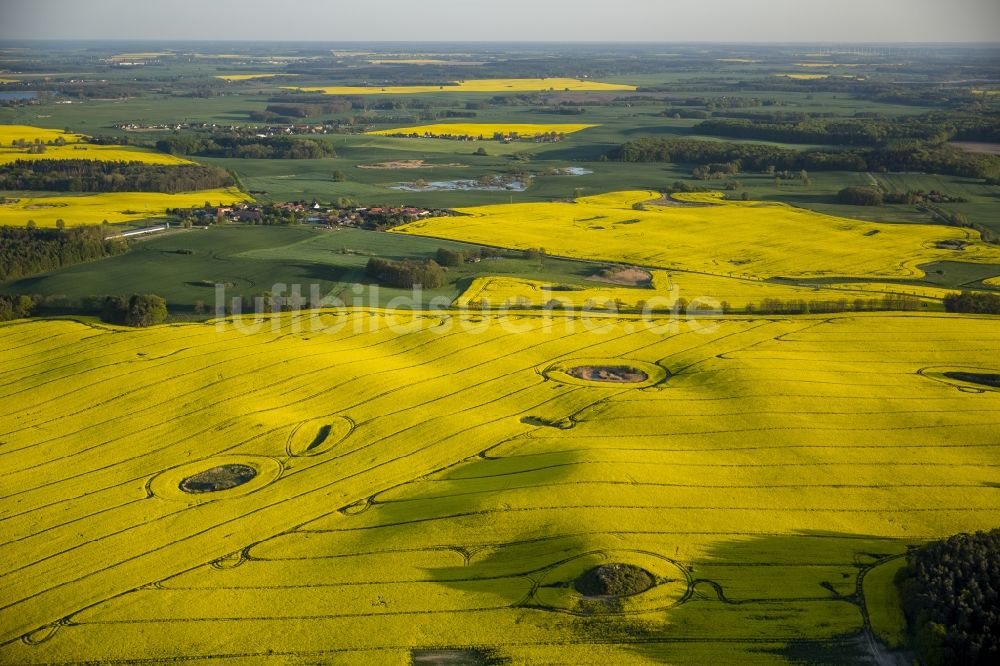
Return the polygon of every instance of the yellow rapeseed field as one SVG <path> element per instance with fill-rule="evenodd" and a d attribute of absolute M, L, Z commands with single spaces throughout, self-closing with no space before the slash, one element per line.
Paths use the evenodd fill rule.
<path fill-rule="evenodd" d="M 0 164 L 5 164 L 20 160 L 82 160 L 115 161 L 135 161 L 150 164 L 191 164 L 191 160 L 139 147 L 129 146 L 99 145 L 86 143 L 86 135 L 69 133 L 59 130 L 20 125 L 0 125 Z M 28 147 L 15 146 L 14 142 L 22 141 L 32 144 L 37 140 L 45 144 L 58 139 L 65 141 L 65 145 L 45 145 L 45 152 L 31 153 Z"/>
<path fill-rule="evenodd" d="M 180 157 L 143 148 L 128 146 L 102 145 L 81 143 L 61 146 L 47 146 L 44 153 L 28 153 L 25 149 L 6 146 L 0 147 L 0 164 L 5 164 L 20 160 L 82 160 L 140 162 L 148 164 L 172 165 L 177 164 L 192 164 L 190 160 Z"/>
<path fill-rule="evenodd" d="M 997 276 L 984 280 L 984 284 L 994 287 L 1000 287 L 1000 276 Z"/>
<path fill-rule="evenodd" d="M 455 82 L 449 86 L 355 86 L 311 87 L 291 88 L 311 92 L 320 92 L 325 94 L 338 95 L 407 94 L 446 92 L 529 92 L 553 90 L 592 91 L 635 91 L 636 86 L 567 78 L 526 78 L 524 79 L 473 79 Z"/>
<path fill-rule="evenodd" d="M 774 74 L 777 76 L 798 80 L 816 80 L 829 78 L 829 75 L 825 74 L 796 73 L 795 73 Z"/>
<path fill-rule="evenodd" d="M 249 74 L 218 75 L 214 78 L 236 82 L 257 79 L 278 77 L 295 76 L 295 74 L 281 73 L 253 73 Z"/>
<path fill-rule="evenodd" d="M 173 659 L 226 663 L 410 664 L 413 660 L 497 657 L 515 663 L 790 663 L 804 648 L 863 662 L 861 583 L 878 632 L 886 631 L 886 563 L 926 540 L 998 525 L 995 474 L 1000 464 L 1000 393 L 939 381 L 928 373 L 970 366 L 997 373 L 997 318 L 936 314 L 730 318 L 696 322 L 600 315 L 591 324 L 528 313 L 512 315 L 347 310 L 126 330 L 83 321 L 37 320 L 0 324 L 0 553 L 3 557 L 0 662 L 22 664 Z M 573 580 L 593 567 L 611 562 L 642 567 L 657 584 L 645 592 L 614 600 L 584 597 Z M 634 383 L 576 381 L 573 370 L 604 367 L 642 370 L 648 379 Z M 247 482 L 225 490 L 198 486 L 221 469 Z"/>
<path fill-rule="evenodd" d="M 489 140 L 498 134 L 509 137 L 515 134 L 524 138 L 532 138 L 538 135 L 551 133 L 564 134 L 574 133 L 597 126 L 593 124 L 522 124 L 500 123 L 442 123 L 436 124 L 371 131 L 365 134 L 378 135 L 414 135 L 440 137 L 444 136 L 465 137 L 479 137 Z"/>
<path fill-rule="evenodd" d="M 207 202 L 214 204 L 226 204 L 249 200 L 249 196 L 234 188 L 216 189 L 174 194 L 139 192 L 107 193 L 9 198 L 9 202 L 0 204 L 0 225 L 25 226 L 31 219 L 39 227 L 55 227 L 57 220 L 62 219 L 67 227 L 100 224 L 104 221 L 115 223 L 138 220 L 163 215 L 167 208 L 179 208 L 199 206 Z"/>
<path fill-rule="evenodd" d="M 540 248 L 557 255 L 736 277 L 859 277 L 872 279 L 918 277 L 924 275 L 917 265 L 943 260 L 1000 263 L 1000 249 L 983 243 L 977 231 L 932 225 L 891 225 L 830 216 L 776 202 L 722 201 L 719 194 L 678 197 L 696 206 L 662 206 L 646 204 L 661 197 L 653 191 L 627 191 L 582 198 L 572 203 L 534 203 L 493 205 L 458 209 L 465 216 L 428 219 L 395 228 L 392 232 L 450 239 L 519 249 Z M 961 240 L 967 244 L 960 250 L 940 242 Z"/>
<path fill-rule="evenodd" d="M 688 304 L 704 308 L 721 308 L 724 304 L 737 311 L 769 298 L 784 301 L 829 302 L 879 299 L 888 296 L 906 296 L 915 298 L 926 307 L 940 309 L 941 299 L 955 290 L 917 285 L 894 283 L 849 283 L 802 286 L 687 272 L 652 271 L 650 285 L 633 287 L 594 283 L 588 285 L 551 283 L 516 277 L 494 276 L 476 278 L 454 303 L 457 307 L 479 309 L 509 308 L 518 309 L 551 306 L 556 302 L 562 307 L 586 308 L 600 310 L 669 310 L 681 299 Z"/>
<path fill-rule="evenodd" d="M 85 135 L 67 132 L 62 130 L 23 125 L 0 124 L 0 147 L 6 148 L 11 146 L 12 142 L 20 140 L 30 143 L 39 140 L 43 142 L 53 141 L 60 138 L 69 143 L 78 143 L 84 139 Z"/>

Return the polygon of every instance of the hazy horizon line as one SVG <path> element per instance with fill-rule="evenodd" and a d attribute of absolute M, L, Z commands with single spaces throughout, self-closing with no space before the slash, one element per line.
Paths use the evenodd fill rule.
<path fill-rule="evenodd" d="M 524 44 L 625 45 L 632 46 L 639 45 L 662 46 L 674 45 L 799 46 L 838 46 L 842 45 L 863 46 L 907 45 L 916 46 L 941 45 L 958 46 L 1000 46 L 1000 39 L 992 41 L 854 41 L 850 40 L 828 41 L 776 41 L 676 40 L 664 41 L 578 40 L 474 40 L 470 41 L 452 40 L 305 40 L 271 39 L 159 38 L 0 38 L 0 44 L 9 42 L 40 43 L 180 43 L 255 44 L 259 43 L 280 44 L 349 44 L 353 45 L 394 44 L 443 44 L 452 45 L 491 44 L 495 45 Z"/>

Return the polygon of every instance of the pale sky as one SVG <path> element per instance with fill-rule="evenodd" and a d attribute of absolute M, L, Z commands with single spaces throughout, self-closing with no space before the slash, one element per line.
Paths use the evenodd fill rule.
<path fill-rule="evenodd" d="M 0 0 L 0 39 L 128 39 L 330 41 L 444 41 L 791 42 L 1000 42 L 1000 0 L 355 0 L 65 0 Z"/>

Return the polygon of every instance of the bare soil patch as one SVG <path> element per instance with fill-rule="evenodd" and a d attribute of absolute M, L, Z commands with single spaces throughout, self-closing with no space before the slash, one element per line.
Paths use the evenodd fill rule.
<path fill-rule="evenodd" d="M 645 372 L 628 366 L 577 366 L 567 371 L 568 375 L 588 381 L 592 381 L 612 383 L 641 383 L 647 381 L 649 377 Z"/>
<path fill-rule="evenodd" d="M 974 142 L 948 142 L 952 145 L 966 152 L 981 153 L 996 155 L 1000 155 L 1000 143 Z"/>
<path fill-rule="evenodd" d="M 652 277 L 650 273 L 644 270 L 632 267 L 615 270 L 605 270 L 590 277 L 591 280 L 626 286 L 647 286 L 651 283 Z"/>
<path fill-rule="evenodd" d="M 419 169 L 426 169 L 438 167 L 445 167 L 464 168 L 470 165 L 458 163 L 440 164 L 428 164 L 423 160 L 402 160 L 363 165 L 359 164 L 356 168 L 363 169 L 386 170 Z"/>

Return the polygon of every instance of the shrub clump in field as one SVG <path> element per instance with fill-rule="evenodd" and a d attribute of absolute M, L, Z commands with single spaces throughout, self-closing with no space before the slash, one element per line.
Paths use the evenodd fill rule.
<path fill-rule="evenodd" d="M 398 288 L 409 289 L 419 285 L 428 289 L 439 288 L 447 282 L 444 271 L 438 263 L 432 260 L 424 261 L 394 261 L 372 257 L 366 267 L 366 274 L 370 277 L 385 285 Z"/>
<path fill-rule="evenodd" d="M 462 251 L 442 247 L 437 249 L 435 257 L 436 262 L 441 266 L 446 267 L 455 267 L 463 265 L 466 260 L 466 253 Z"/>
<path fill-rule="evenodd" d="M 135 327 L 146 327 L 162 323 L 167 319 L 167 303 L 162 297 L 151 294 L 135 294 L 128 298 L 121 296 L 110 296 L 105 298 L 101 311 L 101 318 L 104 322 Z"/>
<path fill-rule="evenodd" d="M 862 187 L 848 187 L 838 191 L 838 201 L 843 204 L 867 206 L 881 206 L 884 198 L 882 192 L 874 188 Z"/>
<path fill-rule="evenodd" d="M 574 588 L 583 595 L 589 597 L 624 597 L 638 594 L 652 588 L 655 584 L 654 578 L 650 573 L 635 565 L 620 563 L 614 563 L 592 568 L 574 580 Z"/>

